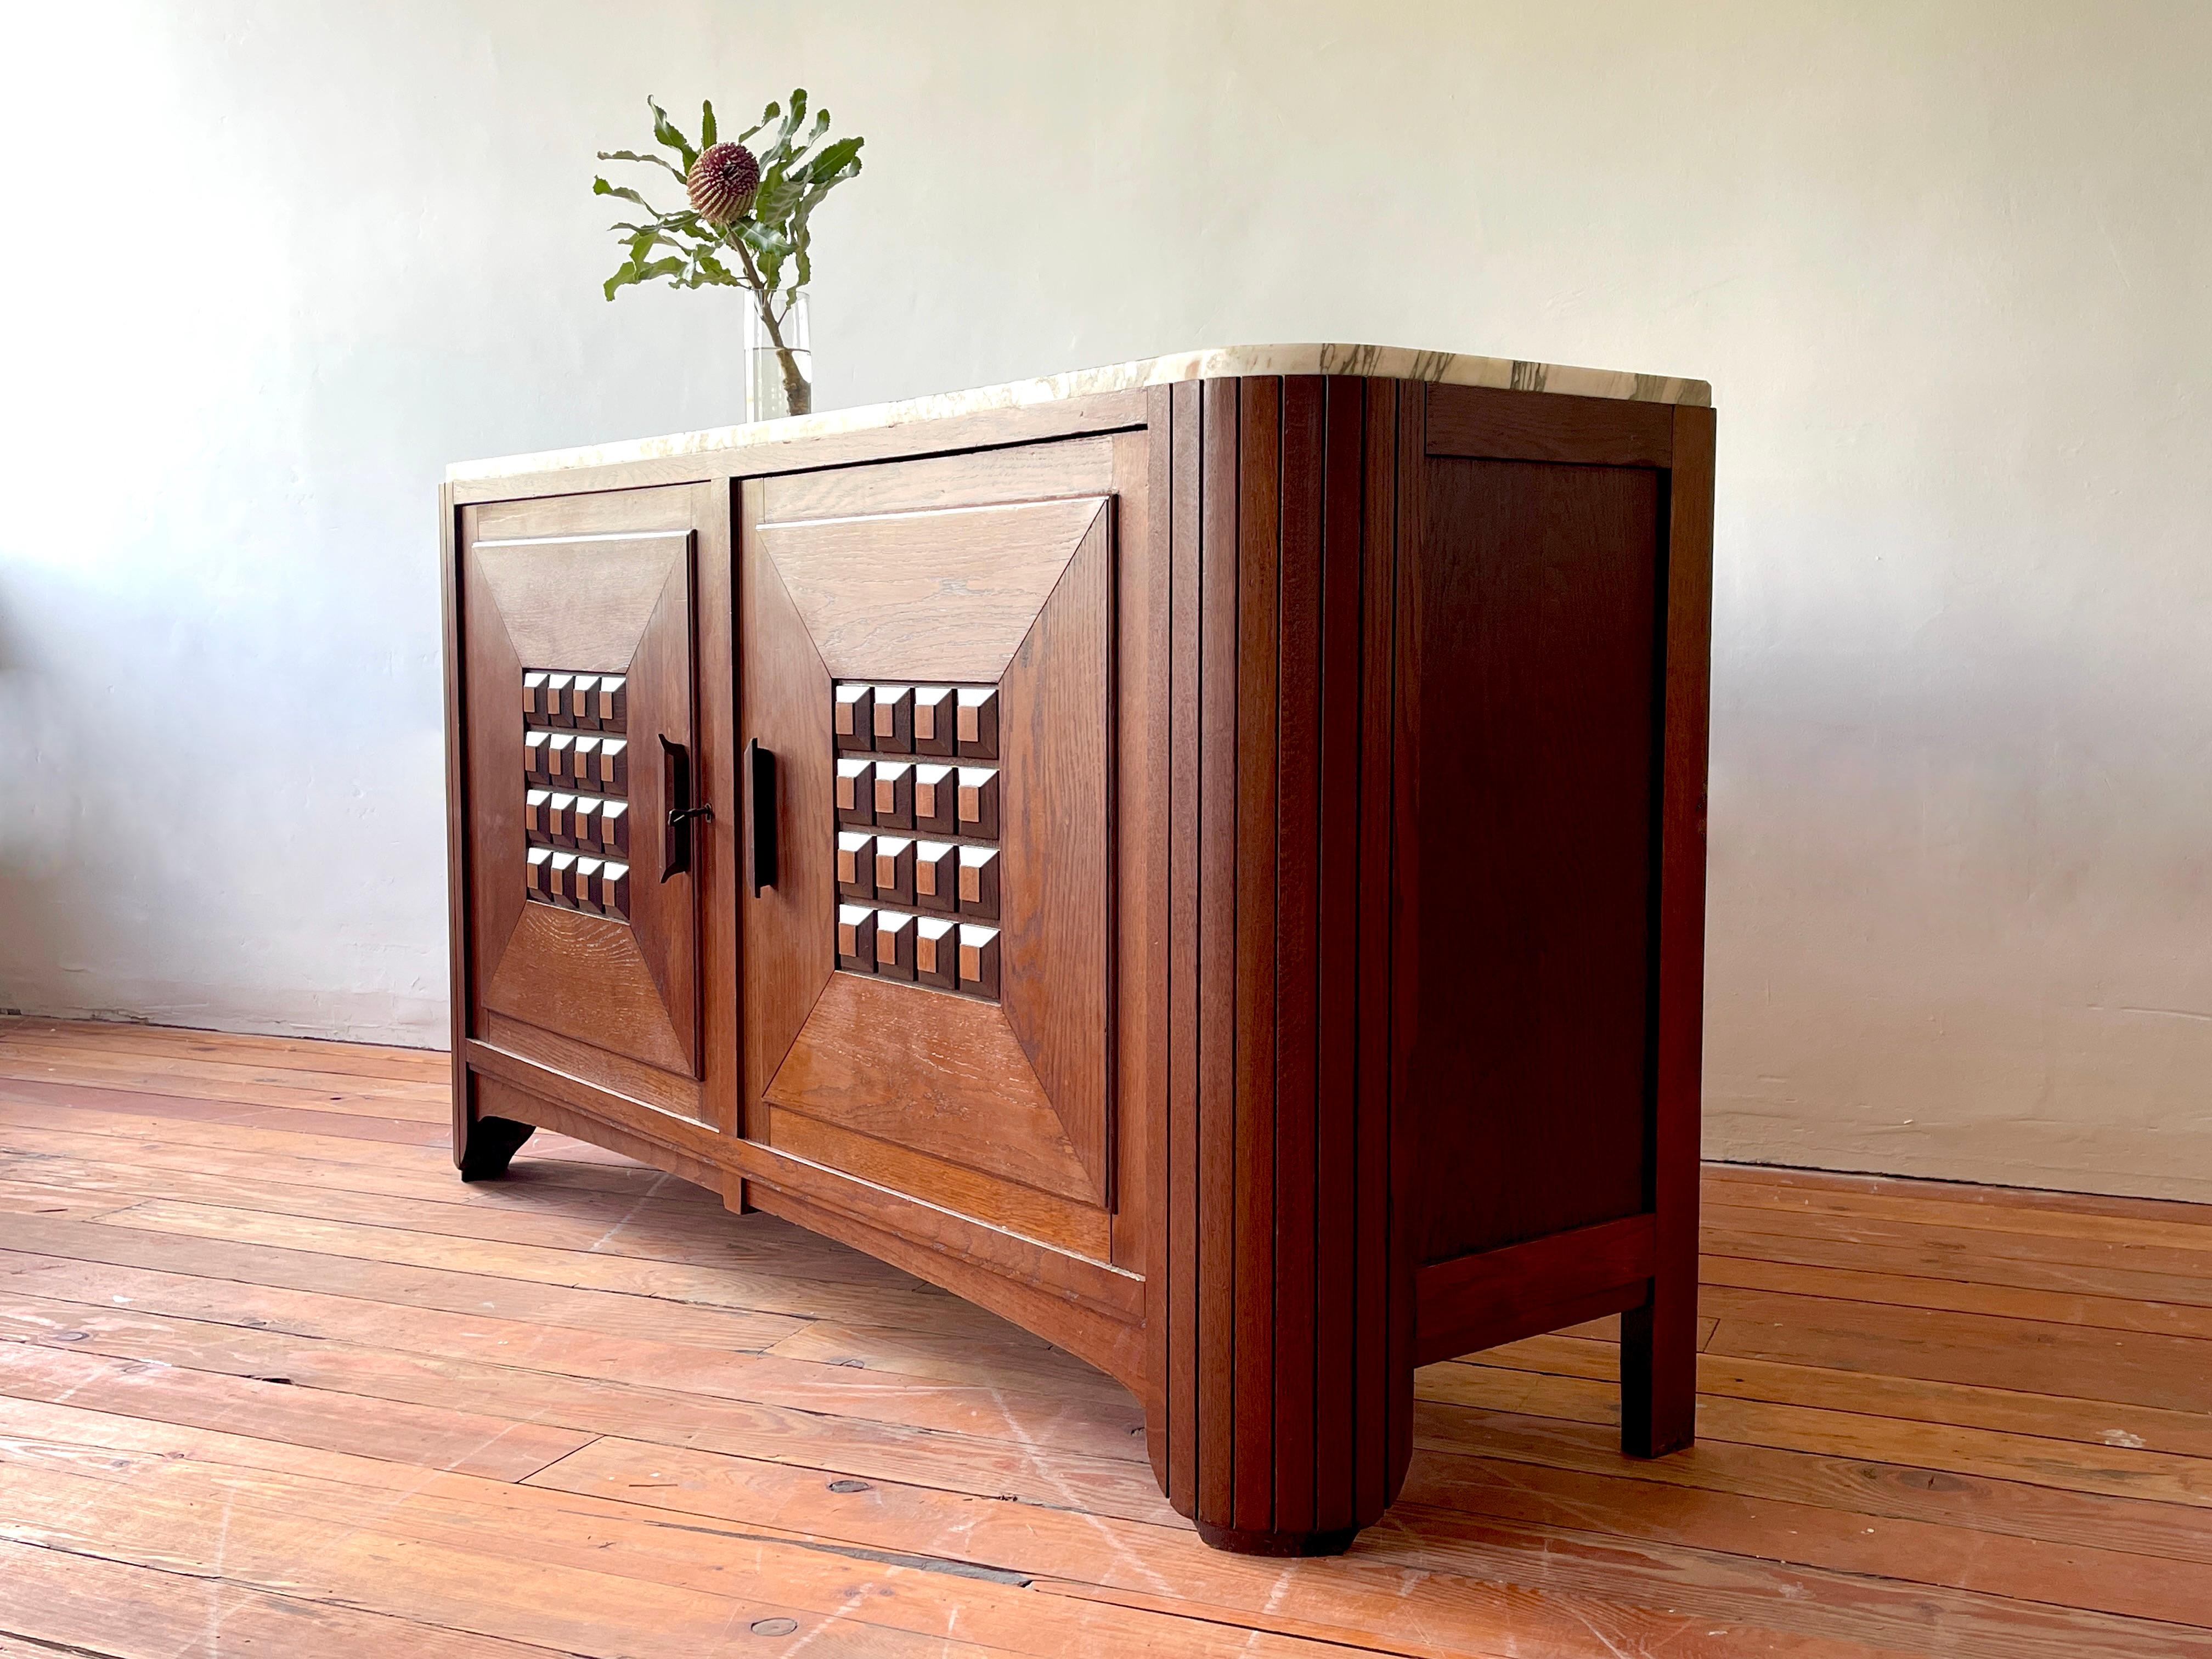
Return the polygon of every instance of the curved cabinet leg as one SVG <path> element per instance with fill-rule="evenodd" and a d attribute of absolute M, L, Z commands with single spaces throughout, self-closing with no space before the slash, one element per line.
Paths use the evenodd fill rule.
<path fill-rule="evenodd" d="M 457 1163 L 464 1182 L 496 1178 L 505 1174 L 515 1153 L 534 1132 L 534 1126 L 496 1116 L 477 1116 L 467 1127 L 464 1146 L 458 1149 Z"/>
<path fill-rule="evenodd" d="M 1272 1147 L 1238 1130 L 1237 1113 L 1198 1109 L 1191 1182 L 1176 1183 L 1169 1219 L 1170 1262 L 1151 1316 L 1166 1317 L 1163 1381 L 1146 1425 L 1166 1494 L 1212 1548 L 1243 1553 L 1292 1558 L 1340 1553 L 1397 1498 L 1410 1460 L 1413 1376 L 1410 1333 L 1412 1276 L 1390 1204 L 1387 1129 L 1378 1109 L 1362 1113 L 1352 1097 L 1304 1101 L 1324 1133 L 1312 1136 L 1292 1101 L 1278 1101 Z M 1345 1140 L 1364 1141 L 1364 1160 L 1328 1155 L 1333 1115 Z"/>

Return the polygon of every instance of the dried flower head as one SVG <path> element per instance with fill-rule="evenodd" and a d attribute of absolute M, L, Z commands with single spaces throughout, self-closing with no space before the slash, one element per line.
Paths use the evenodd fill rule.
<path fill-rule="evenodd" d="M 725 225 L 742 216 L 750 205 L 759 186 L 761 172 L 758 161 L 749 149 L 737 143 L 714 143 L 700 153 L 686 177 L 687 191 L 694 208 L 712 224 Z"/>

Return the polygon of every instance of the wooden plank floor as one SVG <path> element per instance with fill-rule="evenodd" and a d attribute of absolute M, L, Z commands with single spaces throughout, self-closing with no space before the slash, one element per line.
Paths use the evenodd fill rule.
<path fill-rule="evenodd" d="M 1718 1168 L 1709 1172 L 1699 1445 L 1652 1464 L 1617 1454 L 1615 1346 L 1606 1327 L 1536 1339 L 1420 1374 L 1416 1453 L 1404 1501 L 1344 1559 L 1284 1564 L 1212 1553 L 1159 1497 L 1131 1396 L 1078 1361 L 894 1270 L 609 1154 L 541 1133 L 503 1182 L 464 1188 L 449 1164 L 443 1057 L 374 1048 L 23 1020 L 0 1023 L 0 1655 L 149 1656 L 815 1656 L 1342 1654 L 1815 1658 L 1902 1652 L 2030 1659 L 2212 1655 L 2212 1211 L 2174 1205 Z"/>

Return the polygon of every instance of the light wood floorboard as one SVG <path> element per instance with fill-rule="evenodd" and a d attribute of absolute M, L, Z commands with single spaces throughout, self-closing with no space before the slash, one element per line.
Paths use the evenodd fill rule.
<path fill-rule="evenodd" d="M 2000 1659 L 2212 1659 L 2212 1210 L 2154 1202 L 1717 1166 L 1707 1173 L 1698 1445 L 1652 1463 L 1618 1453 L 1617 1321 L 1533 1339 L 1422 1371 L 1405 1499 L 1344 1559 L 1282 1563 L 1210 1553 L 1153 1485 L 1135 1401 L 1082 1362 L 906 1274 L 613 1155 L 541 1132 L 504 1182 L 464 1187 L 447 1152 L 444 1057 L 370 1046 L 26 1019 L 0 1022 L 0 1655 L 659 1658 L 680 1655 L 942 1656 L 1469 1655 L 1502 1659 L 1858 1659 L 1885 1653 Z"/>

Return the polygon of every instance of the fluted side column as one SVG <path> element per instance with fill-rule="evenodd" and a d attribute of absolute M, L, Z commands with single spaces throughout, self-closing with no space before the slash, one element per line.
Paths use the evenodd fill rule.
<path fill-rule="evenodd" d="M 1151 1423 L 1154 1456 L 1170 1499 L 1218 1547 L 1279 1555 L 1333 1553 L 1383 1512 L 1401 1486 L 1410 1452 L 1412 1264 L 1400 1205 L 1410 1139 L 1393 1126 L 1389 880 L 1394 546 L 1401 507 L 1398 458 L 1420 405 L 1392 382 L 1296 376 L 1177 386 L 1171 410 L 1170 518 L 1173 658 L 1170 1091 L 1165 1137 L 1156 1148 L 1152 1326 L 1157 1388 Z"/>

